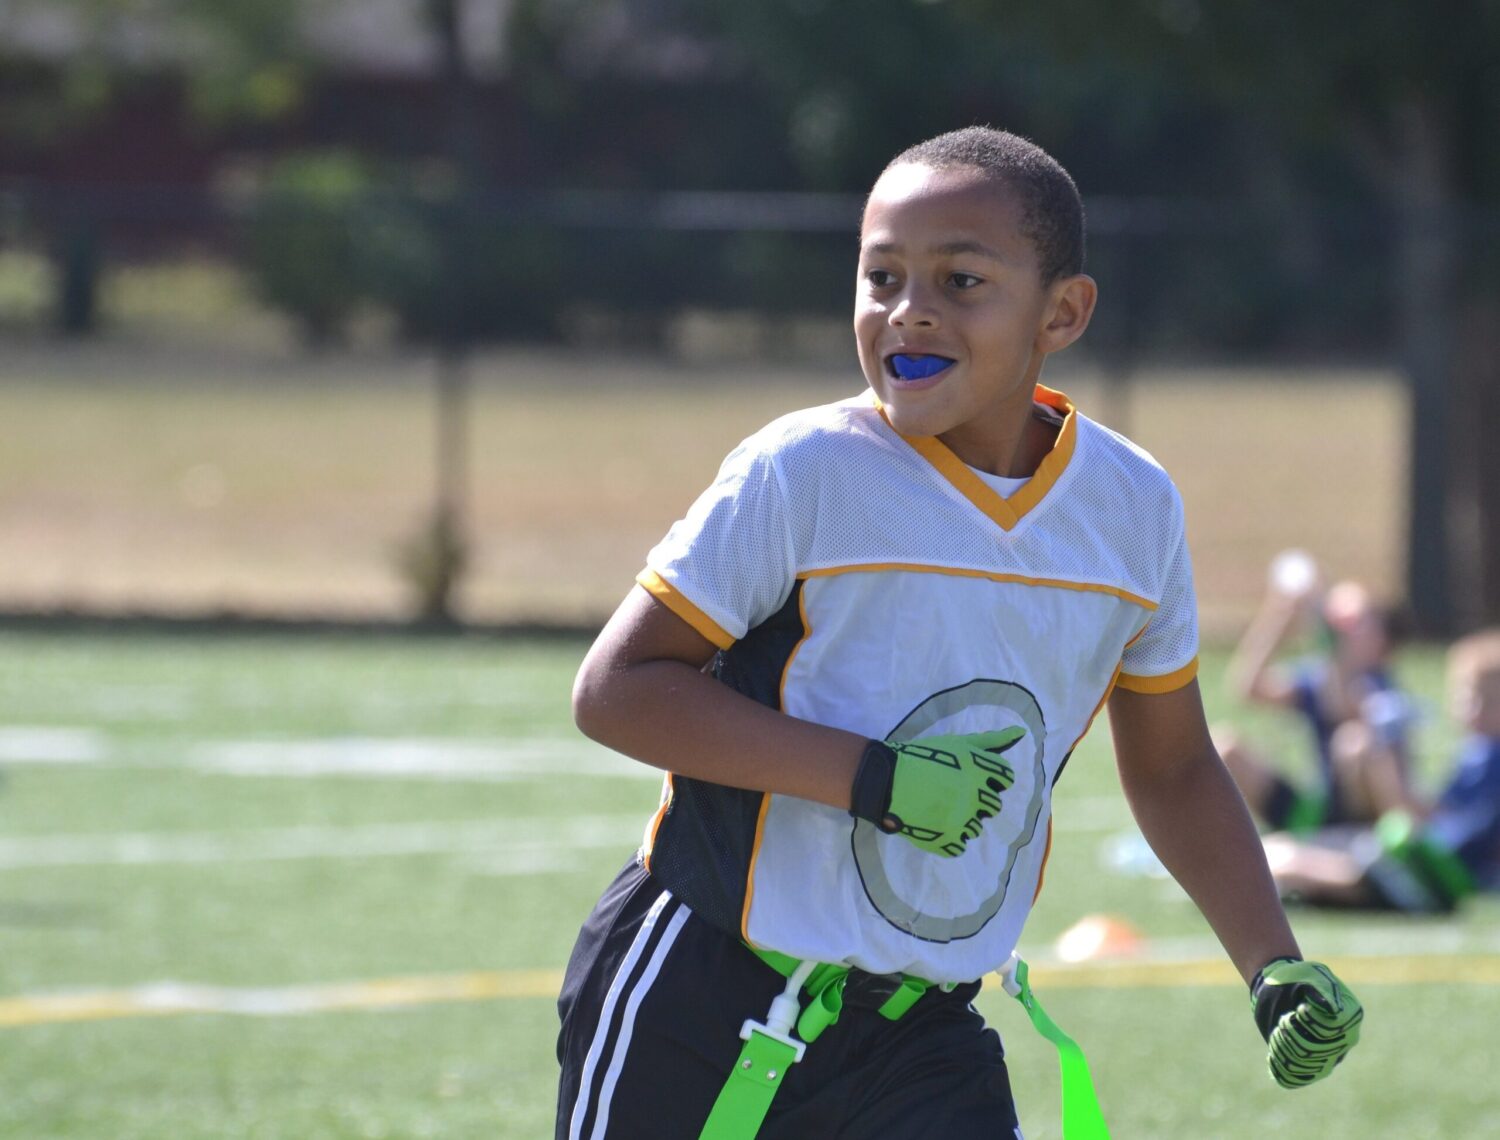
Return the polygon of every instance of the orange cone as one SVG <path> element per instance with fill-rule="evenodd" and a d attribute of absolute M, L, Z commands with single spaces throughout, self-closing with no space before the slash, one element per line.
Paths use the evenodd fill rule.
<path fill-rule="evenodd" d="M 1130 957 L 1139 954 L 1144 946 L 1145 940 L 1139 931 L 1123 918 L 1106 914 L 1086 915 L 1060 935 L 1053 949 L 1059 961 L 1072 963 L 1104 959 Z"/>

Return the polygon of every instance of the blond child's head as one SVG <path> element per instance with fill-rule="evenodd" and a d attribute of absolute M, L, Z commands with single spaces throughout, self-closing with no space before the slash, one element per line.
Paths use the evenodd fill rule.
<path fill-rule="evenodd" d="M 1452 646 L 1448 655 L 1448 690 L 1452 715 L 1466 731 L 1481 735 L 1500 738 L 1500 626 L 1482 631 L 1461 639 Z"/>

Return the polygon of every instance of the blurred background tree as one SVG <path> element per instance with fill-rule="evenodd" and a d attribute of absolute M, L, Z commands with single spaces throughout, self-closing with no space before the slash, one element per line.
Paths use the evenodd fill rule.
<path fill-rule="evenodd" d="M 37 40 L 66 45 L 66 66 L 48 66 L 32 57 L 7 58 L 15 47 L 0 47 L 0 58 L 13 73 L 0 103 L 0 135 L 42 151 L 57 148 L 135 99 L 159 100 L 164 81 L 182 94 L 183 102 L 202 131 L 222 131 L 234 125 L 269 122 L 287 116 L 299 106 L 316 61 L 299 34 L 302 19 L 323 0 L 262 0 L 249 4 L 221 4 L 208 0 L 14 0 L 6 17 L 13 28 L 34 29 Z M 56 318 L 63 332 L 76 335 L 94 331 L 102 254 L 98 220 L 84 194 L 70 186 L 52 204 L 52 242 L 58 263 Z M 169 183 L 172 171 L 144 169 L 136 177 Z"/>
<path fill-rule="evenodd" d="M 888 156 L 915 140 L 967 122 L 992 122 L 1042 140 L 1074 173 L 1090 200 L 1091 268 L 1108 286 L 1090 347 L 1121 390 L 1142 356 L 1238 359 L 1251 353 L 1354 360 L 1399 356 L 1412 396 L 1407 574 L 1418 619 L 1432 633 L 1500 617 L 1500 456 L 1481 433 L 1500 381 L 1500 223 L 1500 2 L 1443 0 L 1422 8 L 1337 0 L 1308 9 L 1194 0 L 1023 0 L 1000 7 L 971 0 L 870 0 L 855 13 L 829 0 L 390 0 L 273 0 L 241 6 L 202 0 L 14 0 L 0 15 L 0 178 L 16 171 L 36 181 L 18 200 L 46 224 L 61 327 L 78 333 L 94 326 L 100 268 L 121 245 L 118 220 L 136 208 L 163 232 L 224 210 L 251 223 L 235 240 L 263 295 L 297 319 L 310 342 L 338 341 L 371 306 L 390 316 L 403 341 L 443 348 L 445 418 L 462 408 L 461 351 L 474 340 L 558 341 L 603 328 L 615 344 L 661 348 L 684 310 L 752 311 L 765 321 L 841 317 L 859 198 Z M 170 115 L 183 121 L 148 147 L 125 145 Z M 242 196 L 222 194 L 229 170 L 254 170 Z"/>
<path fill-rule="evenodd" d="M 1122 5 L 1094 0 L 1007 3 L 871 1 L 857 13 L 827 0 L 767 0 L 758 4 L 525 0 L 515 9 L 510 50 L 523 97 L 566 122 L 581 116 L 587 83 L 669 70 L 726 78 L 776 118 L 781 145 L 752 151 L 761 175 L 812 187 L 860 192 L 889 155 L 913 141 L 960 123 L 988 120 L 1045 141 L 1093 195 L 1223 196 L 1275 218 L 1277 282 L 1296 281 L 1292 296 L 1269 297 L 1259 322 L 1241 310 L 1218 331 L 1223 350 L 1265 338 L 1268 320 L 1319 322 L 1370 282 L 1330 279 L 1322 267 L 1331 228 L 1313 213 L 1363 206 L 1392 245 L 1391 296 L 1411 398 L 1411 509 L 1406 553 L 1411 605 L 1422 629 L 1438 634 L 1453 630 L 1454 576 L 1492 620 L 1500 608 L 1500 452 L 1478 437 L 1471 412 L 1496 384 L 1494 339 L 1500 316 L 1494 246 L 1473 243 L 1471 211 L 1500 199 L 1500 5 L 1491 0 L 1445 0 L 1423 7 L 1342 0 L 1308 7 L 1176 0 Z M 714 140 L 730 151 L 753 144 L 730 129 Z M 1254 282 L 1255 257 L 1222 268 Z M 644 153 L 642 178 L 661 166 L 657 155 Z M 638 50 L 600 50 L 612 40 Z"/>

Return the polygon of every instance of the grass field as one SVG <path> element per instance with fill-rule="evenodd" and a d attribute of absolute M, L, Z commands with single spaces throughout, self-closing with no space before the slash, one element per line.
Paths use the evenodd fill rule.
<path fill-rule="evenodd" d="M 274 354 L 109 342 L 84 346 L 0 344 L 0 422 L 19 425 L 0 452 L 0 607 L 200 612 L 217 610 L 395 618 L 411 609 L 396 552 L 424 523 L 432 494 L 435 432 L 430 361 L 387 354 Z M 484 355 L 473 363 L 467 520 L 475 549 L 459 608 L 469 619 L 587 621 L 608 613 L 654 543 L 712 476 L 722 456 L 742 437 L 785 411 L 850 395 L 864 387 L 853 364 L 698 363 L 615 354 L 517 350 Z M 1048 377 L 1089 413 L 1121 428 L 1157 455 L 1183 488 L 1205 629 L 1223 635 L 1240 626 L 1259 596 L 1267 560 L 1285 545 L 1309 547 L 1335 575 L 1360 577 L 1385 594 L 1400 594 L 1405 474 L 1404 395 L 1393 374 L 1358 370 L 1150 368 L 1134 379 L 1127 399 L 1105 388 L 1097 371 L 1063 357 Z"/>
<path fill-rule="evenodd" d="M 465 640 L 53 637 L 10 634 L 0 640 L 0 1136 L 25 1138 L 356 1137 L 541 1137 L 549 1134 L 554 1074 L 552 993 L 578 925 L 601 886 L 630 853 L 657 792 L 652 774 L 579 739 L 568 723 L 566 692 L 584 645 Z M 1492 1135 L 1500 1108 L 1491 1041 L 1500 1012 L 1500 908 L 1493 899 L 1443 922 L 1301 912 L 1294 916 L 1305 949 L 1338 961 L 1368 1003 L 1366 1040 L 1336 1079 L 1292 1095 L 1268 1079 L 1245 999 L 1190 905 L 1170 883 L 1106 870 L 1100 850 L 1130 829 L 1101 726 L 1077 753 L 1059 790 L 1057 841 L 1046 888 L 1023 942 L 1048 1010 L 1087 1046 L 1116 1140 L 1468 1138 Z M 1055 1059 L 1008 998 L 986 990 L 981 1007 L 1006 1037 L 1028 1138 L 1058 1137 Z M 1088 971 L 1055 962 L 1052 940 L 1083 914 L 1118 914 L 1147 937 L 1144 958 Z M 1430 780 L 1451 740 L 1440 725 L 1437 657 L 1413 650 L 1402 675 L 1435 711 L 1423 740 Z M 1300 758 L 1285 729 L 1261 718 L 1236 718 Z M 1220 658 L 1205 661 L 1206 697 L 1221 716 Z"/>

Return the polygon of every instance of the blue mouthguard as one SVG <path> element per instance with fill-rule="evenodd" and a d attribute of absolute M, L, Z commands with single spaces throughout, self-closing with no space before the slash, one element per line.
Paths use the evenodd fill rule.
<path fill-rule="evenodd" d="M 934 355 L 919 355 L 897 354 L 892 357 L 893 368 L 899 377 L 906 380 L 923 379 L 934 375 L 951 365 L 953 361 L 945 357 Z"/>

